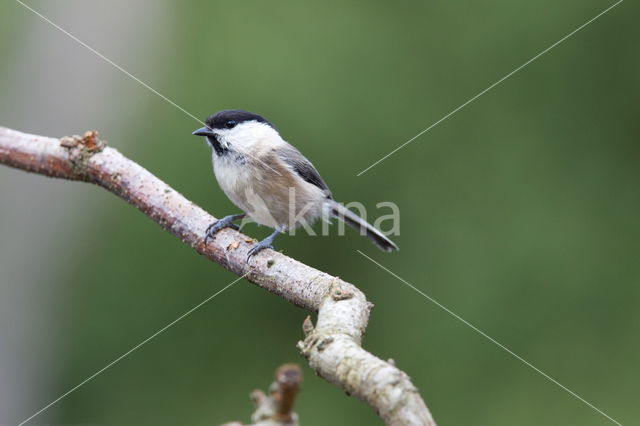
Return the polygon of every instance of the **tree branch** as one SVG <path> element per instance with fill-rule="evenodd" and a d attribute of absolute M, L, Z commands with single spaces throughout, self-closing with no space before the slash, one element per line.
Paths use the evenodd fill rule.
<path fill-rule="evenodd" d="M 89 131 L 82 137 L 75 136 L 58 139 L 27 134 L 0 127 L 0 163 L 31 172 L 64 179 L 90 182 L 103 187 L 131 204 L 197 252 L 236 274 L 302 308 L 319 313 L 315 328 L 308 317 L 304 324 L 305 339 L 297 344 L 313 369 L 322 377 L 367 403 L 388 425 L 436 425 L 430 413 L 409 377 L 395 366 L 372 355 L 360 346 L 372 305 L 355 286 L 274 251 L 265 250 L 246 262 L 247 253 L 254 240 L 232 229 L 223 229 L 206 247 L 203 240 L 205 228 L 216 219 L 187 199 L 139 165 L 98 139 L 97 132 Z"/>

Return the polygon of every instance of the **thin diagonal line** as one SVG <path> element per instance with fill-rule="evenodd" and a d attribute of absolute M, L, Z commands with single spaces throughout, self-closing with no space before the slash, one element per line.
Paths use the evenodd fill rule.
<path fill-rule="evenodd" d="M 621 426 L 623 425 L 577 394 L 559 382 L 555 379 L 539 369 L 529 362 L 469 322 L 411 284 L 364 253 L 359 250 L 355 250 L 376 265 L 408 286 L 439 307 L 472 329 L 514 357 L 532 369 L 573 396 L 617 425 Z"/>
<path fill-rule="evenodd" d="M 202 124 L 202 121 L 192 114 L 141 80 L 110 59 L 105 56 L 87 44 L 52 21 L 48 18 L 20 0 L 15 0 L 15 1 L 69 37 L 95 54 L 102 59 L 122 72 L 129 77 L 143 86 L 192 118 Z"/>
<path fill-rule="evenodd" d="M 18 426 L 22 426 L 70 394 L 96 377 L 106 370 L 126 357 L 175 324 L 214 298 L 240 280 L 246 276 L 249 272 L 247 272 L 223 288 L 207 298 L 156 332 L 136 345 L 126 352 L 111 362 L 88 377 L 77 385 L 72 388 L 18 424 Z"/>
<path fill-rule="evenodd" d="M 183 108 L 170 99 L 153 88 L 143 81 L 126 70 L 122 67 L 69 32 L 51 20 L 20 0 L 14 0 L 18 3 L 60 31 L 108 63 L 113 66 L 138 83 L 170 104 L 195 120 L 201 124 L 207 124 L 204 123 L 194 115 Z M 257 157 L 247 154 L 250 157 L 254 159 L 273 171 L 280 176 L 282 174 Z"/>
<path fill-rule="evenodd" d="M 563 42 L 624 1 L 620 0 L 562 38 L 533 57 L 491 85 L 468 100 L 413 137 L 384 156 L 357 174 L 356 176 L 360 176 L 398 151 L 451 116 L 489 91 L 531 63 Z"/>

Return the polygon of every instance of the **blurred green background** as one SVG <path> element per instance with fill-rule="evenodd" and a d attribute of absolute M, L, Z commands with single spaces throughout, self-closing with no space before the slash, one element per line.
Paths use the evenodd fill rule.
<path fill-rule="evenodd" d="M 340 201 L 362 201 L 374 215 L 376 202 L 393 200 L 401 209 L 400 253 L 385 254 L 352 231 L 344 237 L 282 237 L 277 246 L 296 259 L 357 284 L 375 305 L 363 346 L 382 358 L 392 358 L 412 377 L 440 425 L 601 425 L 614 424 L 355 252 L 363 251 L 623 424 L 640 423 L 640 313 L 640 221 L 638 5 L 628 0 L 360 177 L 357 173 L 612 4 L 606 1 L 358 2 L 58 1 L 32 1 L 33 7 L 196 116 L 202 118 L 219 109 L 242 108 L 263 114 L 277 125 L 283 135 L 312 160 Z M 87 184 L 58 181 L 0 167 L 0 424 L 17 424 L 234 279 L 233 275 L 203 258 L 113 195 Z M 207 425 L 250 418 L 249 391 L 267 387 L 277 364 L 294 361 L 303 365 L 305 380 L 296 408 L 304 425 L 382 424 L 368 407 L 315 376 L 295 350 L 305 312 L 243 280 L 32 420 L 29 424 Z M 213 181 L 208 146 L 189 134 L 199 124 L 12 0 L 0 3 L 0 125 L 38 134 L 61 136 L 98 128 L 103 138 L 217 217 L 237 211 Z M 244 232 L 260 238 L 269 231 L 250 224 Z"/>

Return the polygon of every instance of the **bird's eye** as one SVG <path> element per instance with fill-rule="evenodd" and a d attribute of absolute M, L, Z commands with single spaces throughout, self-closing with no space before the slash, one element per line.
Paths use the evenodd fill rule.
<path fill-rule="evenodd" d="M 229 129 L 233 128 L 238 124 L 237 122 L 233 120 L 230 120 L 225 123 L 225 127 Z"/>

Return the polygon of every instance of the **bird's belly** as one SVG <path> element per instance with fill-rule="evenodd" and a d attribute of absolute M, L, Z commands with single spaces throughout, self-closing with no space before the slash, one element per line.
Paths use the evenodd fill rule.
<path fill-rule="evenodd" d="M 310 223 L 322 214 L 322 198 L 304 188 L 296 188 L 284 178 L 284 173 L 280 175 L 275 173 L 268 175 L 249 173 L 251 167 L 221 158 L 214 158 L 214 170 L 216 178 L 221 188 L 230 200 L 258 224 L 283 229 L 300 226 L 302 221 Z"/>
<path fill-rule="evenodd" d="M 251 177 L 246 167 L 242 167 L 242 165 L 225 159 L 221 159 L 214 155 L 213 159 L 214 173 L 219 185 L 225 194 L 233 203 L 247 213 L 247 201 L 245 196 L 246 190 L 251 184 Z"/>

